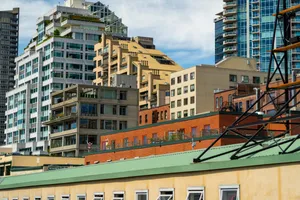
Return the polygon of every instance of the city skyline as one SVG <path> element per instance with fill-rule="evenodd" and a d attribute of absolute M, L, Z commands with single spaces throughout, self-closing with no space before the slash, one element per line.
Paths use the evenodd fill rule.
<path fill-rule="evenodd" d="M 146 36 L 153 37 L 155 45 L 179 64 L 185 68 L 200 64 L 214 64 L 214 23 L 215 13 L 222 9 L 222 0 L 217 0 L 202 2 L 196 4 L 190 0 L 182 2 L 177 0 L 171 2 L 173 4 L 168 4 L 167 0 L 147 1 L 143 4 L 135 0 L 125 4 L 124 0 L 115 0 L 111 1 L 105 0 L 99 1 L 109 6 L 116 14 L 122 18 L 124 23 L 129 27 L 129 36 Z M 4 0 L 0 6 L 2 10 L 14 7 L 20 7 L 20 34 L 19 55 L 23 52 L 34 32 L 37 18 L 42 15 L 50 11 L 59 1 L 55 0 L 46 1 L 44 0 L 31 0 L 25 4 L 19 0 Z M 150 12 L 139 12 L 146 9 Z M 60 1 L 60 5 L 63 5 L 63 0 Z M 30 7 L 34 9 L 27 9 Z M 180 13 L 176 12 L 180 10 Z M 136 17 L 138 14 L 140 17 Z M 96 2 L 96 0 L 91 1 Z"/>

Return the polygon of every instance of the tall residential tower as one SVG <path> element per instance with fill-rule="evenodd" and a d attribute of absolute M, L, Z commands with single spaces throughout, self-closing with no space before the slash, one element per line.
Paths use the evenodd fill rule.
<path fill-rule="evenodd" d="M 6 108 L 5 104 L 6 102 L 5 93 L 14 88 L 15 63 L 15 59 L 18 53 L 18 47 L 19 25 L 19 8 L 13 8 L 13 10 L 5 11 L 0 11 L 0 70 L 0 145 L 5 144 L 5 136 L 4 132 L 5 128 L 5 114 Z"/>
<path fill-rule="evenodd" d="M 276 13 L 277 0 L 224 0 L 223 12 L 218 14 L 217 20 L 215 20 L 216 26 L 216 33 L 215 40 L 217 44 L 220 39 L 218 36 L 220 32 L 217 25 L 221 17 L 223 24 L 223 46 L 222 44 L 223 52 L 223 59 L 228 57 L 235 56 L 251 58 L 255 58 L 257 62 L 257 69 L 263 71 L 267 71 L 269 66 L 270 53 L 269 52 L 272 48 L 273 33 L 275 17 L 271 15 Z M 291 23 L 292 37 L 300 35 L 300 17 L 298 13 L 296 17 Z M 291 66 L 296 68 L 300 68 L 300 60 L 299 49 L 293 50 L 293 55 L 290 59 L 292 65 Z M 278 39 L 276 43 L 278 47 L 284 43 L 281 40 L 280 34 L 284 34 L 278 31 Z M 215 59 L 216 63 L 221 60 L 218 58 L 220 46 L 216 46 L 215 50 L 216 54 L 216 58 Z M 295 5 L 299 4 L 299 0 L 290 0 L 291 5 Z"/>
<path fill-rule="evenodd" d="M 49 119 L 51 101 L 50 94 L 54 91 L 61 90 L 75 84 L 87 84 L 91 85 L 96 76 L 93 72 L 94 66 L 93 58 L 95 57 L 94 46 L 101 38 L 102 33 L 112 31 L 112 35 L 127 36 L 127 27 L 119 23 L 110 23 L 104 20 L 114 13 L 107 11 L 107 7 L 100 3 L 90 3 L 83 0 L 67 0 L 64 6 L 57 6 L 48 13 L 37 19 L 37 25 L 36 32 L 22 55 L 16 58 L 16 62 L 15 89 L 6 94 L 7 100 L 6 123 L 6 144 L 12 144 L 13 151 L 37 154 L 47 151 L 48 145 L 49 131 L 48 127 L 42 124 Z M 113 14 L 115 22 L 119 22 L 122 20 L 117 20 Z M 113 25 L 110 29 L 108 24 Z"/>

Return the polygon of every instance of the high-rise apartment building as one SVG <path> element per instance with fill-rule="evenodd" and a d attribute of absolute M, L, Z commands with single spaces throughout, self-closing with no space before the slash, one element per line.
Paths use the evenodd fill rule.
<path fill-rule="evenodd" d="M 217 63 L 223 59 L 223 40 L 224 42 L 223 33 L 223 20 L 222 13 L 219 13 L 219 18 L 218 16 L 215 20 L 215 63 Z"/>
<path fill-rule="evenodd" d="M 5 144 L 5 136 L 4 132 L 5 128 L 5 114 L 6 108 L 5 104 L 6 102 L 5 93 L 14 88 L 15 63 L 15 59 L 18 53 L 18 48 L 19 26 L 19 8 L 13 8 L 13 10 L 4 11 L 0 11 L 0 145 Z"/>
<path fill-rule="evenodd" d="M 96 74 L 96 78 L 93 82 L 97 85 L 110 86 L 112 81 L 112 75 L 117 74 L 137 75 L 137 86 L 139 89 L 139 104 L 141 110 L 164 105 L 169 103 L 169 89 L 170 91 L 169 78 L 171 73 L 182 70 L 182 68 L 166 55 L 160 51 L 156 49 L 153 43 L 153 38 L 145 37 L 136 37 L 132 38 L 103 35 L 101 43 L 95 44 L 96 58 L 95 56 L 96 66 L 94 70 Z"/>
<path fill-rule="evenodd" d="M 48 126 L 42 124 L 49 119 L 50 108 L 51 102 L 50 93 L 57 90 L 61 90 L 75 84 L 91 84 L 95 77 L 93 71 L 94 65 L 93 58 L 95 57 L 94 46 L 101 38 L 102 33 L 107 31 L 108 27 L 105 16 L 108 12 L 102 9 L 100 3 L 89 3 L 82 0 L 67 0 L 64 6 L 57 6 L 48 13 L 38 19 L 36 32 L 22 55 L 16 58 L 16 63 L 15 88 L 7 93 L 6 130 L 6 145 L 12 145 L 13 151 L 26 152 L 37 154 L 41 151 L 47 151 L 49 134 Z M 127 28 L 119 24 L 122 31 L 117 31 L 116 35 L 127 35 Z"/>
<path fill-rule="evenodd" d="M 228 57 L 235 56 L 251 58 L 255 58 L 257 62 L 257 68 L 262 71 L 267 71 L 269 66 L 270 54 L 272 47 L 274 24 L 275 17 L 271 15 L 276 13 L 277 0 L 250 0 L 246 1 L 228 0 L 224 0 L 223 11 L 221 15 L 223 26 L 223 59 Z M 297 13 L 295 18 L 292 20 L 291 25 L 292 37 L 296 36 L 300 36 L 300 14 Z M 295 49 L 291 58 L 290 57 L 291 67 L 300 68 L 300 62 L 299 49 Z M 278 28 L 276 44 L 278 46 L 282 45 L 281 33 Z M 215 40 L 217 45 L 219 31 L 217 24 L 222 23 L 218 20 L 215 20 L 216 26 L 216 31 Z M 216 55 L 216 63 L 220 61 L 217 57 L 219 54 L 219 46 L 216 45 L 215 51 Z M 300 1 L 292 0 L 289 2 L 293 5 L 298 5 Z M 220 13 L 218 13 L 217 19 L 220 19 Z"/>

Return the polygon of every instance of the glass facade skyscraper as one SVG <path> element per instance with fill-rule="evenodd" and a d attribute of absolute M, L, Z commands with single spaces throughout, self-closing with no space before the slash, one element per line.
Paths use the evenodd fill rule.
<path fill-rule="evenodd" d="M 218 17 L 220 18 L 215 19 L 215 63 L 217 63 L 223 59 L 223 40 L 224 42 L 223 35 L 223 21 L 222 17 Z"/>
<path fill-rule="evenodd" d="M 275 17 L 271 15 L 276 13 L 277 0 L 223 0 L 224 2 L 222 17 L 223 21 L 223 59 L 228 57 L 235 56 L 254 58 L 257 60 L 257 68 L 262 71 L 267 71 L 269 66 L 270 54 L 272 47 L 274 24 Z M 297 15 L 291 25 L 292 33 L 292 37 L 295 36 L 300 35 L 300 16 Z M 293 50 L 293 56 L 289 59 L 293 67 L 300 68 L 300 50 L 297 49 Z M 277 47 L 283 44 L 281 32 L 278 27 L 277 34 L 276 45 Z M 299 4 L 299 0 L 291 0 L 290 4 L 294 5 Z M 219 32 L 216 28 L 215 32 Z M 280 58 L 280 54 L 276 55 Z"/>
<path fill-rule="evenodd" d="M 6 100 L 5 93 L 14 88 L 14 82 L 15 69 L 16 65 L 14 61 L 18 53 L 18 48 L 19 26 L 19 8 L 13 8 L 13 10 L 0 11 L 0 70 L 0 102 L 1 106 L 0 107 L 0 145 L 5 144 L 5 135 L 4 133 L 6 116 L 5 118 L 6 105 L 5 107 Z"/>

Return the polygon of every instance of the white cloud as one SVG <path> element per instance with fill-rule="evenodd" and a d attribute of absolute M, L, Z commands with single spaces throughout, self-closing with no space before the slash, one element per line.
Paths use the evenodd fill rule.
<path fill-rule="evenodd" d="M 214 22 L 215 14 L 222 10 L 222 0 L 99 0 L 104 4 L 109 5 L 111 10 L 115 12 L 119 17 L 122 17 L 123 21 L 129 28 L 129 36 L 148 36 L 153 37 L 156 45 L 160 49 L 164 49 L 165 52 L 172 52 L 170 56 L 176 60 L 179 64 L 183 64 L 181 59 L 185 56 L 180 56 L 180 52 L 185 54 L 192 53 L 193 57 L 191 61 L 195 60 L 194 64 L 200 64 L 201 58 L 214 55 Z M 22 43 L 27 43 L 35 31 L 37 18 L 46 13 L 54 7 L 54 2 L 63 2 L 63 0 L 1 0 L 0 10 L 11 9 L 14 7 L 21 7 L 20 38 Z M 174 53 L 174 51 L 179 51 L 179 53 Z M 95 2 L 98 0 L 89 0 Z"/>
<path fill-rule="evenodd" d="M 222 0 L 129 0 L 102 0 L 103 3 L 111 5 L 110 7 L 118 16 L 123 18 L 123 22 L 129 27 L 129 31 L 131 36 L 140 35 L 154 37 L 155 42 L 159 48 L 162 48 L 172 50 L 186 49 L 193 50 L 195 55 L 198 51 L 198 58 L 205 57 L 208 55 L 214 55 L 214 22 L 215 14 L 222 10 Z"/>
<path fill-rule="evenodd" d="M 20 9 L 20 31 L 19 35 L 22 42 L 29 42 L 29 39 L 32 37 L 35 32 L 36 26 L 36 22 L 38 18 L 39 17 L 51 10 L 51 8 L 55 5 L 51 5 L 49 1 L 37 0 L 1 0 L 0 9 L 3 10 L 10 10 L 15 7 L 19 7 Z M 28 41 L 24 41 L 24 40 L 28 40 Z"/>

